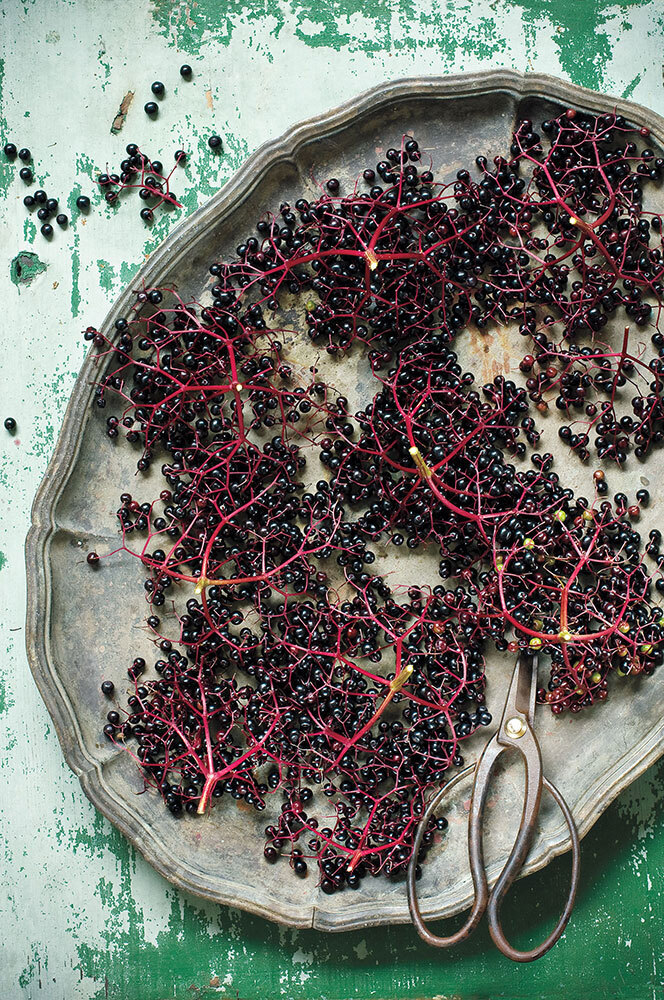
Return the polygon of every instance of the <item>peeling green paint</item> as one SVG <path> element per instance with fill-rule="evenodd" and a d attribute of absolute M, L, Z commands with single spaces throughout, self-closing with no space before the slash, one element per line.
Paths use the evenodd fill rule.
<path fill-rule="evenodd" d="M 116 273 L 114 268 L 109 262 L 102 259 L 98 259 L 97 264 L 99 271 L 99 282 L 101 287 L 109 293 L 113 291 L 116 279 Z"/>
<path fill-rule="evenodd" d="M 36 236 L 37 229 L 35 224 L 31 218 L 27 216 L 24 221 L 23 227 L 24 241 L 32 243 Z"/>
<path fill-rule="evenodd" d="M 141 861 L 127 841 L 96 812 L 87 825 L 68 831 L 60 825 L 55 835 L 62 849 L 71 849 L 78 866 L 97 858 L 113 858 L 93 890 L 107 919 L 96 944 L 80 940 L 71 926 L 64 931 L 71 940 L 81 978 L 90 982 L 86 995 L 97 1000 L 125 1000 L 138 992 L 146 1000 L 225 997 L 259 1000 L 269 997 L 356 1000 L 394 996 L 393 983 L 399 983 L 399 997 L 514 997 L 549 998 L 560 995 L 561 985 L 573 976 L 577 996 L 598 1000 L 608 995 L 618 1000 L 657 995 L 659 977 L 646 948 L 638 948 L 639 940 L 660 933 L 658 908 L 635 918 L 628 942 L 614 933 L 623 917 L 607 895 L 613 885 L 638 880 L 643 863 L 639 850 L 625 852 L 622 841 L 648 837 L 657 856 L 664 857 L 664 762 L 637 780 L 601 818 L 582 843 L 584 863 L 573 928 L 545 961 L 517 972 L 492 948 L 485 927 L 450 955 L 426 947 L 409 926 L 384 927 L 331 935 L 289 929 L 165 888 L 166 909 L 160 930 L 150 939 L 145 931 L 147 914 L 137 903 L 131 886 Z M 564 856 L 514 888 L 514 898 L 505 904 L 505 920 L 515 944 L 522 946 L 552 921 L 568 880 L 569 856 Z M 604 938 L 613 940 L 613 947 L 602 952 L 601 972 L 594 961 L 583 961 L 585 943 L 574 935 L 574 927 L 599 925 Z M 32 944 L 18 984 L 25 989 L 35 988 L 49 961 L 45 951 Z M 601 982 L 617 984 L 611 993 L 602 990 Z M 642 993 L 633 988 L 638 982 L 646 986 Z M 536 982 L 536 994 L 526 983 Z"/>
<path fill-rule="evenodd" d="M 485 16 L 471 23 L 464 13 L 470 10 L 470 3 L 420 4 L 407 0 L 396 9 L 392 0 L 378 0 L 369 6 L 362 0 L 309 0 L 305 2 L 272 2 L 268 0 L 231 0 L 222 4 L 217 0 L 201 0 L 190 5 L 171 3 L 167 0 L 153 0 L 152 11 L 160 31 L 173 43 L 189 52 L 200 53 L 202 46 L 209 42 L 229 46 L 236 28 L 258 22 L 269 27 L 270 36 L 278 40 L 285 27 L 294 27 L 296 37 L 310 47 L 359 52 L 370 55 L 429 48 L 437 49 L 448 61 L 460 53 L 486 58 L 507 50 L 506 41 L 500 37 L 495 17 Z M 271 62 L 273 53 L 261 52 Z M 250 35 L 249 45 L 255 44 Z"/>
<path fill-rule="evenodd" d="M 0 672 L 0 716 L 9 711 L 14 705 L 14 701 L 8 691 L 8 683 L 4 675 Z M 9 637 L 6 651 L 8 656 L 12 655 L 14 644 L 13 639 Z M 0 569 L 3 568 L 7 561 L 6 556 L 0 552 Z"/>
<path fill-rule="evenodd" d="M 621 96 L 625 99 L 629 99 L 632 95 L 636 87 L 642 79 L 642 74 L 638 73 L 624 90 Z"/>
<path fill-rule="evenodd" d="M 227 120 L 216 125 L 223 140 L 224 149 L 223 156 L 211 150 L 208 144 L 209 131 L 198 135 L 198 146 L 196 154 L 196 178 L 193 190 L 207 196 L 215 194 L 233 175 L 242 162 L 249 156 L 250 151 L 247 142 L 237 137 L 235 124 Z"/>
<path fill-rule="evenodd" d="M 81 213 L 80 210 L 76 209 L 75 203 L 80 194 L 85 193 L 93 200 L 101 201 L 102 197 L 96 178 L 100 171 L 96 166 L 93 158 L 85 153 L 77 153 L 75 161 L 75 173 L 77 179 L 68 198 L 68 204 L 73 216 Z M 84 192 L 79 182 L 84 177 L 88 178 L 90 183 Z"/>
<path fill-rule="evenodd" d="M 99 40 L 99 48 L 97 60 L 104 72 L 104 78 L 101 84 L 102 91 L 106 90 L 110 81 L 111 71 L 111 67 L 109 59 L 103 57 L 107 56 L 107 51 L 105 43 L 100 35 Z"/>
<path fill-rule="evenodd" d="M 127 285 L 133 278 L 142 262 L 133 262 L 131 263 L 123 261 L 120 266 L 120 281 L 122 286 Z"/>
<path fill-rule="evenodd" d="M 411 2 L 402 3 L 399 18 L 394 18 L 394 4 L 389 0 L 379 0 L 369 6 L 360 0 L 310 0 L 306 3 L 291 3 L 296 25 L 295 35 L 310 47 L 360 52 L 374 56 L 387 52 L 415 51 L 420 48 L 434 48 L 447 60 L 452 61 L 458 53 L 487 58 L 505 50 L 506 46 L 498 33 L 495 17 L 482 16 L 471 25 L 464 15 L 464 5 L 447 3 L 443 5 L 422 5 Z"/>
<path fill-rule="evenodd" d="M 50 457 L 55 443 L 55 429 L 52 417 L 45 414 L 36 420 L 32 430 L 30 442 L 30 450 L 32 454 L 38 457 Z"/>
<path fill-rule="evenodd" d="M 41 459 L 50 457 L 55 445 L 56 431 L 66 407 L 77 373 L 69 362 L 63 362 L 56 366 L 49 378 L 40 384 L 35 384 L 32 380 L 28 380 L 28 388 L 39 395 L 43 395 L 43 404 L 33 421 L 29 439 L 26 443 L 29 455 Z"/>
<path fill-rule="evenodd" d="M 4 109 L 5 105 L 4 94 L 5 61 L 0 57 L 0 137 L 3 137 L 2 145 L 9 140 L 9 130 L 8 123 L 4 115 Z M 0 159 L 0 195 L 6 193 L 15 174 L 15 166 L 3 156 Z"/>
<path fill-rule="evenodd" d="M 541 28 L 548 21 L 548 31 L 557 49 L 561 68 L 573 82 L 595 90 L 601 90 L 605 83 L 607 68 L 610 64 L 612 55 L 612 38 L 609 28 L 613 25 L 619 30 L 628 31 L 632 26 L 621 22 L 621 14 L 628 10 L 651 6 L 655 14 L 656 4 L 644 4 L 643 0 L 621 0 L 617 3 L 607 0 L 591 0 L 585 3 L 578 0 L 510 0 L 511 6 L 521 11 L 526 26 Z M 531 47 L 527 55 L 537 57 L 537 52 Z"/>
<path fill-rule="evenodd" d="M 47 955 L 43 953 L 42 947 L 34 941 L 31 946 L 31 954 L 28 963 L 23 971 L 18 980 L 18 984 L 23 988 L 35 983 L 41 991 L 43 987 L 43 981 L 42 976 L 48 971 L 48 959 Z"/>
<path fill-rule="evenodd" d="M 236 26 L 240 21 L 270 23 L 270 34 L 277 39 L 285 23 L 285 15 L 279 3 L 272 0 L 229 0 L 222 4 L 215 0 L 199 0 L 196 6 L 187 4 L 173 4 L 168 0 L 153 0 L 151 11 L 161 33 L 189 53 L 199 53 L 205 34 L 211 34 L 216 42 L 228 46 Z"/>
<path fill-rule="evenodd" d="M 74 235 L 74 242 L 71 253 L 71 270 L 72 276 L 71 299 L 71 313 L 72 317 L 78 316 L 81 302 L 81 294 L 79 286 L 80 269 L 79 235 L 77 231 Z"/>
<path fill-rule="evenodd" d="M 654 15 L 658 5 L 637 0 L 623 0 L 617 4 L 606 0 L 511 0 L 505 5 L 485 4 L 483 17 L 468 17 L 478 9 L 469 2 L 420 3 L 404 0 L 396 7 L 392 0 L 378 0 L 369 6 L 362 0 L 280 0 L 226 0 L 203 0 L 190 4 L 153 0 L 152 13 L 159 30 L 172 43 L 188 52 L 199 54 L 206 43 L 229 45 L 237 29 L 259 21 L 276 41 L 286 27 L 294 27 L 295 36 L 307 46 L 376 56 L 425 49 L 437 49 L 447 65 L 471 56 L 485 60 L 508 51 L 497 20 L 508 10 L 522 16 L 522 30 L 526 43 L 528 69 L 537 58 L 538 29 L 546 28 L 557 49 L 561 67 L 574 82 L 600 90 L 612 55 L 612 31 L 627 33 L 633 26 L 624 17 L 625 12 L 652 5 Z"/>
<path fill-rule="evenodd" d="M 21 286 L 29 286 L 38 275 L 46 271 L 47 265 L 40 259 L 36 253 L 26 251 L 22 251 L 12 259 L 10 266 L 10 279 L 20 290 Z"/>

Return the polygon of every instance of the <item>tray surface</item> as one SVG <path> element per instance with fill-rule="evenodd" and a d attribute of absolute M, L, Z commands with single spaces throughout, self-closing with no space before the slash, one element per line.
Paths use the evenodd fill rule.
<path fill-rule="evenodd" d="M 409 920 L 404 883 L 365 879 L 359 891 L 323 895 L 312 872 L 306 881 L 295 879 L 286 865 L 269 866 L 263 863 L 263 829 L 270 817 L 222 799 L 204 818 L 175 821 L 154 793 L 142 793 L 140 773 L 128 755 L 104 741 L 101 732 L 107 705 L 98 688 L 103 676 L 117 677 L 134 654 L 153 650 L 141 628 L 146 612 L 140 597 L 142 575 L 139 562 L 123 553 L 105 561 L 102 572 L 92 574 L 84 559 L 86 551 L 110 552 L 119 544 L 113 515 L 121 489 L 132 482 L 135 468 L 130 449 L 104 445 L 102 411 L 90 406 L 97 371 L 91 353 L 78 376 L 53 458 L 35 499 L 26 548 L 28 579 L 27 645 L 32 672 L 54 721 L 66 757 L 88 796 L 165 878 L 190 892 L 295 926 L 337 930 Z M 491 158 L 508 148 L 514 121 L 527 117 L 539 122 L 571 106 L 597 111 L 617 110 L 638 126 L 648 125 L 655 135 L 664 136 L 664 120 L 645 109 L 593 93 L 548 77 L 497 71 L 489 74 L 399 81 L 363 95 L 329 114 L 293 127 L 288 134 L 260 148 L 220 192 L 184 222 L 154 252 L 103 322 L 104 332 L 134 303 L 134 290 L 143 286 L 173 286 L 182 298 L 200 299 L 209 284 L 208 264 L 229 254 L 265 211 L 285 200 L 316 194 L 316 182 L 334 174 L 348 191 L 358 174 L 409 131 L 432 158 L 437 179 L 447 180 L 481 153 Z M 582 836 L 616 795 L 664 752 L 662 671 L 646 681 L 615 678 L 608 702 L 576 716 L 537 711 L 536 724 L 546 773 L 570 804 Z M 424 917 L 450 915 L 464 909 L 473 894 L 465 851 L 469 782 L 454 793 L 448 834 L 429 854 L 419 893 Z M 520 768 L 510 768 L 497 776 L 486 849 L 489 872 L 496 876 L 510 851 L 521 810 Z M 469 335 L 461 353 L 481 381 L 515 369 L 506 329 L 483 336 Z M 649 484 L 654 498 L 640 525 L 642 534 L 660 521 L 664 502 L 655 490 L 664 460 L 656 453 L 645 463 L 611 475 L 611 487 L 629 494 Z M 554 803 L 544 800 L 539 827 L 526 870 L 533 871 L 567 849 L 566 827 Z M 497 719 L 513 664 L 513 656 L 487 655 L 488 703 Z M 567 459 L 556 466 L 566 486 L 590 496 L 592 470 Z M 436 554 L 409 556 L 406 571 L 410 580 L 429 576 Z M 544 429 L 542 447 L 557 453 L 557 417 L 537 421 Z M 135 607 L 134 627 L 117 627 L 117 608 Z M 363 388 L 351 368 L 336 385 L 358 392 Z M 467 762 L 478 754 L 483 742 L 478 735 L 463 745 Z"/>

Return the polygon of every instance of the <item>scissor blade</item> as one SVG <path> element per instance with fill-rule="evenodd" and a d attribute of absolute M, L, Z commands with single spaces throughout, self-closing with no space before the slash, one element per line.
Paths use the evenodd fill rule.
<path fill-rule="evenodd" d="M 537 654 L 522 651 L 517 660 L 512 677 L 503 715 L 503 723 L 517 713 L 525 717 L 530 725 L 533 723 L 537 688 L 537 671 L 538 659 Z"/>

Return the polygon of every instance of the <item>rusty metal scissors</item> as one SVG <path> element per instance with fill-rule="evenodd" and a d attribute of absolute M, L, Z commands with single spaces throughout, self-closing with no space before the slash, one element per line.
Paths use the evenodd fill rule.
<path fill-rule="evenodd" d="M 579 879 L 579 837 L 572 814 L 560 792 L 543 776 L 540 748 L 533 729 L 537 681 L 537 654 L 522 653 L 517 660 L 499 728 L 488 742 L 477 762 L 460 772 L 447 782 L 429 804 L 418 827 L 407 878 L 408 900 L 411 917 L 420 937 L 429 944 L 438 947 L 450 947 L 465 940 L 475 929 L 486 911 L 491 936 L 498 949 L 515 962 L 530 962 L 544 955 L 560 938 L 569 920 L 574 903 Z M 570 833 L 572 854 L 572 869 L 570 891 L 562 914 L 554 930 L 539 946 L 527 951 L 516 950 L 506 939 L 500 920 L 500 913 L 504 898 L 525 864 L 535 831 L 544 786 L 560 807 Z M 469 917 L 461 928 L 449 937 L 433 935 L 424 924 L 417 900 L 415 870 L 423 836 L 431 817 L 454 786 L 475 770 L 468 825 L 468 842 L 470 866 L 474 889 L 474 899 Z M 522 817 L 514 846 L 493 888 L 489 889 L 483 851 L 482 826 L 489 784 L 498 759 L 508 750 L 515 750 L 522 756 L 525 766 L 525 787 Z"/>

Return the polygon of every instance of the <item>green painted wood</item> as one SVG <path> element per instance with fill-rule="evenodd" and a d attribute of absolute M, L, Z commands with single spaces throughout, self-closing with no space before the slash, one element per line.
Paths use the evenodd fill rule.
<path fill-rule="evenodd" d="M 38 182 L 70 208 L 73 224 L 47 244 L 21 204 L 25 190 L 15 168 L 0 158 L 0 296 L 4 355 L 0 367 L 1 418 L 12 414 L 19 423 L 14 439 L 0 429 L 0 904 L 0 999 L 5 1000 L 163 1000 L 172 997 L 305 1000 L 500 998 L 536 1000 L 571 997 L 643 1000 L 662 997 L 664 978 L 661 883 L 664 866 L 664 764 L 652 768 L 609 809 L 583 843 L 583 879 L 573 923 L 555 950 L 534 966 L 516 967 L 495 953 L 485 932 L 452 953 L 431 952 L 408 926 L 333 936 L 287 929 L 180 894 L 166 884 L 90 806 L 66 765 L 27 666 L 24 651 L 24 578 L 22 549 L 32 497 L 47 464 L 83 352 L 80 330 L 96 320 L 179 217 L 165 213 L 146 234 L 135 200 L 115 210 L 96 204 L 86 220 L 73 207 L 78 193 L 93 193 L 92 172 L 119 164 L 126 142 L 136 140 L 166 162 L 179 146 L 192 150 L 192 164 L 176 181 L 185 212 L 191 211 L 221 185 L 263 140 L 390 77 L 498 67 L 550 73 L 662 110 L 662 51 L 664 8 L 660 0 L 511 0 L 487 2 L 424 0 L 307 0 L 133 0 L 129 5 L 93 0 L 0 0 L 0 137 L 32 148 Z M 520 946 L 544 935 L 564 897 L 568 860 L 563 858 L 518 886 L 509 909 Z M 149 123 L 142 112 L 152 79 L 162 79 L 168 90 L 157 121 Z M 122 98 L 132 89 L 136 94 L 120 133 L 110 131 Z M 226 155 L 215 158 L 205 142 L 212 130 L 225 136 Z M 181 82 L 177 70 L 184 60 L 195 66 L 192 83 Z"/>

